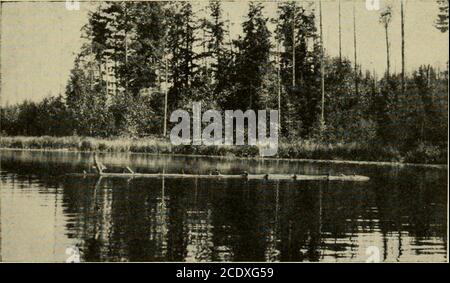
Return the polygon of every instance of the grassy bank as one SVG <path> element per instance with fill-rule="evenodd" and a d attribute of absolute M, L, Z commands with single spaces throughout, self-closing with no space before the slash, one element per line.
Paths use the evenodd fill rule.
<path fill-rule="evenodd" d="M 239 157 L 259 157 L 259 149 L 255 146 L 174 146 L 168 140 L 155 138 L 143 138 L 139 139 L 123 138 L 105 139 L 73 136 L 65 137 L 52 137 L 48 136 L 36 137 L 29 137 L 18 136 L 14 137 L 0 137 L 0 148 L 31 149 L 52 149 L 86 151 L 119 152 L 147 153 L 156 154 L 176 154 Z M 367 161 L 399 162 L 429 164 L 447 164 L 447 152 L 437 147 L 422 145 L 408 152 L 402 152 L 390 146 L 378 146 L 373 144 L 343 143 L 328 144 L 309 141 L 298 141 L 294 142 L 280 142 L 278 152 L 280 158 L 334 160 Z"/>

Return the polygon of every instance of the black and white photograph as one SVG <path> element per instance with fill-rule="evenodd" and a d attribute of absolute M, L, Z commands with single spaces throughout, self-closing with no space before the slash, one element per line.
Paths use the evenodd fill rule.
<path fill-rule="evenodd" d="M 196 263 L 243 263 L 448 263 L 448 140 L 449 0 L 325 0 L 251 1 L 241 0 L 133 1 L 1 0 L 0 51 L 0 263 Z M 169 276 L 208 279 L 220 275 L 206 270 L 181 269 Z M 251 277 L 273 277 L 274 269 L 263 265 L 246 273 Z M 224 270 L 227 277 L 245 277 L 246 270 Z"/>

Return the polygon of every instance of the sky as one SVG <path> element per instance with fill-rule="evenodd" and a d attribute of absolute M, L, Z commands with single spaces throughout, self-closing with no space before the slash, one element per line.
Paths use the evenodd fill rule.
<path fill-rule="evenodd" d="M 95 8 L 95 3 L 80 2 L 80 10 L 67 10 L 64 2 L 40 2 L 3 2 L 1 10 L 1 39 L 0 60 L 1 82 L 0 101 L 1 105 L 20 103 L 25 100 L 40 101 L 46 96 L 59 94 L 64 92 L 75 57 L 83 42 L 80 36 L 82 27 L 87 21 L 89 11 Z M 423 64 L 430 64 L 444 69 L 448 60 L 448 33 L 442 33 L 434 27 L 438 8 L 435 0 L 405 0 L 405 20 L 406 68 L 408 73 Z M 386 67 L 386 53 L 384 28 L 379 22 L 379 11 L 367 11 L 364 0 L 341 0 L 342 55 L 353 60 L 353 8 L 355 6 L 358 62 L 364 70 L 374 71 L 378 74 L 382 74 Z M 338 56 L 338 0 L 322 0 L 324 44 L 327 54 Z M 391 72 L 401 71 L 400 0 L 380 0 L 381 9 L 388 3 L 392 4 L 394 13 L 389 31 L 391 42 Z M 233 38 L 242 32 L 241 24 L 246 16 L 248 1 L 228 1 L 223 4 L 224 15 L 231 23 L 230 29 Z M 276 1 L 265 1 L 265 15 L 273 18 L 276 14 Z M 194 3 L 195 10 L 199 10 L 204 3 Z M 300 6 L 305 1 L 298 1 Z M 318 7 L 318 2 L 311 7 Z"/>

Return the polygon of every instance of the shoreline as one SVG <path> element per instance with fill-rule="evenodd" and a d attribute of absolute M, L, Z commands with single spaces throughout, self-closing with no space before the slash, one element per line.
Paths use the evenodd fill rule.
<path fill-rule="evenodd" d="M 129 152 L 123 152 L 105 151 L 97 150 L 96 152 L 105 154 L 128 154 L 137 155 L 160 156 L 189 157 L 233 160 L 240 159 L 238 160 L 272 161 L 281 161 L 304 162 L 311 163 L 334 164 L 364 165 L 375 166 L 386 166 L 397 167 L 395 166 L 404 167 L 402 166 L 440 169 L 448 169 L 448 164 L 433 164 L 411 163 L 380 161 L 365 161 L 338 159 L 316 159 L 296 158 L 258 157 L 227 156 L 215 155 L 186 154 L 170 153 L 159 153 L 137 152 L 127 151 Z M 85 151 L 76 149 L 62 148 L 18 148 L 0 147 L 0 150 L 7 151 L 21 151 L 44 152 L 59 152 L 82 153 L 92 153 L 95 152 L 91 150 Z"/>

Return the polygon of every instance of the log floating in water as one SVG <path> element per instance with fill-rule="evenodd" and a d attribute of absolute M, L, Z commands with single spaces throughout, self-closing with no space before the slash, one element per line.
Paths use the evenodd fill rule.
<path fill-rule="evenodd" d="M 292 180 L 296 181 L 301 180 L 313 180 L 336 181 L 368 181 L 369 177 L 358 175 L 346 175 L 342 174 L 333 176 L 328 174 L 326 175 L 302 175 L 292 174 L 294 175 L 286 174 L 248 174 L 245 170 L 243 174 L 235 175 L 222 175 L 217 169 L 212 172 L 213 173 L 208 175 L 194 174 L 189 174 L 165 173 L 135 173 L 131 168 L 127 166 L 128 173 L 114 173 L 104 172 L 105 166 L 98 161 L 96 157 L 96 153 L 94 153 L 94 164 L 97 170 L 97 174 L 87 174 L 85 171 L 84 174 L 77 174 L 82 176 L 93 175 L 104 177 L 114 177 L 137 178 L 194 178 L 217 179 L 234 179 L 253 180 L 251 179 L 260 180 Z"/>
<path fill-rule="evenodd" d="M 69 175 L 84 176 L 90 176 L 113 177 L 136 178 L 192 178 L 215 179 L 232 179 L 255 180 L 292 180 L 297 181 L 308 180 L 341 181 L 368 181 L 369 177 L 358 175 L 305 175 L 273 174 L 253 174 L 231 175 L 222 175 L 220 174 L 216 175 L 188 174 L 166 173 L 111 173 L 103 172 L 99 174 L 85 173 L 87 174 L 71 174 Z"/>

